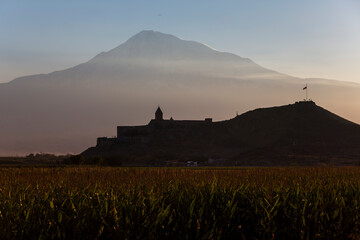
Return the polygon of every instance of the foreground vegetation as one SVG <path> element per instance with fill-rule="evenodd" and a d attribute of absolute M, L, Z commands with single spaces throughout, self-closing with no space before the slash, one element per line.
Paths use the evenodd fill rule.
<path fill-rule="evenodd" d="M 88 168 L 84 167 L 72 168 L 35 168 L 31 167 L 15 168 L 0 168 L 0 239 L 183 239 L 360 239 L 360 168 L 205 168 L 199 169 L 177 168 Z"/>

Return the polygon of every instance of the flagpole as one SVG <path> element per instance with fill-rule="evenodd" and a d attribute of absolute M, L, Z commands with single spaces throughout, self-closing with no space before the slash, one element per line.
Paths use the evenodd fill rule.
<path fill-rule="evenodd" d="M 307 83 L 306 86 L 302 89 L 305 90 L 306 90 L 306 98 L 304 100 L 306 103 L 308 100 L 308 92 Z"/>

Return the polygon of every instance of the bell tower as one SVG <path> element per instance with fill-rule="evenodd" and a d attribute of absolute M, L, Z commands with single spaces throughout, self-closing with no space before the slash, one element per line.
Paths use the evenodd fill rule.
<path fill-rule="evenodd" d="M 163 113 L 160 107 L 158 107 L 155 113 L 155 120 L 163 120 Z"/>

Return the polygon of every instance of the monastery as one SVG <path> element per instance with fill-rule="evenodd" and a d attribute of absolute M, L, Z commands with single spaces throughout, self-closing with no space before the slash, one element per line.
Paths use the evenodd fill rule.
<path fill-rule="evenodd" d="M 212 124 L 212 118 L 205 118 L 205 120 L 175 120 L 171 117 L 170 119 L 164 119 L 162 110 L 159 105 L 155 113 L 155 118 L 150 121 L 147 125 L 135 126 L 117 126 L 117 137 L 114 138 L 102 137 L 97 138 L 97 146 L 120 144 L 142 143 L 146 143 L 150 142 L 153 137 L 161 130 L 166 129 L 177 128 L 175 129 L 192 127 L 197 125 Z"/>

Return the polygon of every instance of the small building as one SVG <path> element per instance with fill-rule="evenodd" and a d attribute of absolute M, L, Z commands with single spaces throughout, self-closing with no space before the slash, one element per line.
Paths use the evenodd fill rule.
<path fill-rule="evenodd" d="M 186 164 L 187 167 L 197 167 L 198 166 L 198 162 L 194 161 L 187 161 Z"/>

